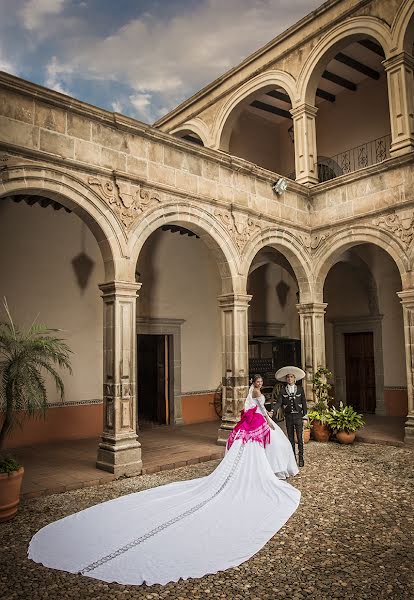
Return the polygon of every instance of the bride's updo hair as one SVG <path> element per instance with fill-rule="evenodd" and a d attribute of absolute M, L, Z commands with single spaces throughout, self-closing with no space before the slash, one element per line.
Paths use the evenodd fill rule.
<path fill-rule="evenodd" d="M 254 384 L 258 379 L 262 379 L 263 381 L 263 378 L 261 374 L 255 374 L 252 379 L 252 383 Z"/>

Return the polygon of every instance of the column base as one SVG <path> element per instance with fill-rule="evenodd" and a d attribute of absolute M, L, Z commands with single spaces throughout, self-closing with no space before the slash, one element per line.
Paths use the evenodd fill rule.
<path fill-rule="evenodd" d="M 414 139 L 408 139 L 403 141 L 402 141 L 391 144 L 390 150 L 390 154 L 392 158 L 394 158 L 408 154 L 414 151 Z"/>
<path fill-rule="evenodd" d="M 142 472 L 141 446 L 135 435 L 132 437 L 119 440 L 111 438 L 102 437 L 102 441 L 99 444 L 96 466 L 99 469 L 112 473 L 118 477 L 123 475 L 130 476 L 140 475 Z"/>
<path fill-rule="evenodd" d="M 414 446 L 414 413 L 411 413 L 407 415 L 407 420 L 405 424 L 405 431 L 404 442 L 405 444 L 410 446 Z"/>

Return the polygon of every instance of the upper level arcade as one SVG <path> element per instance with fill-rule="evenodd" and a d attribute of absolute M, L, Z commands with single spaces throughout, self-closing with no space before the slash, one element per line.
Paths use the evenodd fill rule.
<path fill-rule="evenodd" d="M 307 185 L 311 185 L 378 164 L 389 158 L 410 152 L 414 149 L 413 86 L 414 0 L 402 0 L 391 3 L 385 0 L 360 1 L 330 0 L 319 8 L 157 122 L 155 126 L 174 135 L 199 137 L 205 146 L 242 158 L 261 167 Z"/>

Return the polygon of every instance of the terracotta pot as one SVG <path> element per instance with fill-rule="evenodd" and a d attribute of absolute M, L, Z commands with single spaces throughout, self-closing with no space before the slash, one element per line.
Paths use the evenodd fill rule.
<path fill-rule="evenodd" d="M 304 429 L 303 439 L 304 443 L 308 443 L 310 439 L 310 435 L 311 431 L 310 429 Z"/>
<path fill-rule="evenodd" d="M 24 468 L 20 466 L 20 469 L 9 474 L 5 473 L 0 473 L 0 522 L 4 522 L 13 519 L 16 513 L 20 499 L 20 491 L 24 472 Z"/>
<path fill-rule="evenodd" d="M 323 424 L 319 421 L 315 419 L 312 424 L 313 432 L 314 439 L 319 442 L 328 442 L 330 437 L 330 430 L 328 425 L 324 424 Z"/>
<path fill-rule="evenodd" d="M 355 432 L 337 431 L 336 434 L 336 438 L 340 443 L 345 444 L 350 444 L 354 442 L 356 436 Z"/>

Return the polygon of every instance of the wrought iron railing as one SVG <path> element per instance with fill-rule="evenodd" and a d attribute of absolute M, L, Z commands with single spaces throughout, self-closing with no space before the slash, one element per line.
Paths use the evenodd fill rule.
<path fill-rule="evenodd" d="M 347 174 L 380 163 L 390 157 L 391 134 L 376 139 L 340 153 L 332 157 L 328 157 L 318 156 L 318 176 L 319 182 L 324 182 L 335 178 L 341 175 Z M 295 172 L 286 176 L 290 179 L 295 179 Z"/>

